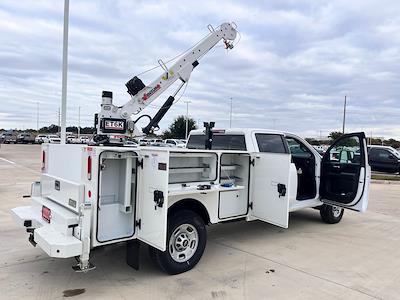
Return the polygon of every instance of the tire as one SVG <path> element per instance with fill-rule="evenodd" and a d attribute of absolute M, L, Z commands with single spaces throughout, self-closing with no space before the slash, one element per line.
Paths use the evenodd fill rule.
<path fill-rule="evenodd" d="M 165 252 L 152 247 L 149 248 L 150 253 L 150 257 L 157 266 L 164 272 L 171 275 L 179 274 L 187 271 L 193 268 L 200 260 L 205 249 L 207 236 L 205 225 L 203 219 L 196 213 L 190 210 L 182 210 L 169 217 L 167 236 L 167 248 Z"/>
<path fill-rule="evenodd" d="M 323 204 L 320 209 L 320 215 L 323 222 L 330 224 L 335 224 L 340 222 L 342 218 L 344 213 L 344 209 L 336 206 L 334 206 Z"/>

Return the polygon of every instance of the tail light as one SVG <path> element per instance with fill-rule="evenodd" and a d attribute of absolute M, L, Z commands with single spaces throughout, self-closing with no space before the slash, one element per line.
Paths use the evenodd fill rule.
<path fill-rule="evenodd" d="M 46 157 L 46 153 L 43 149 L 42 154 L 42 161 L 41 170 L 43 171 L 45 168 Z"/>
<path fill-rule="evenodd" d="M 91 180 L 92 176 L 92 160 L 91 156 L 88 156 L 87 163 L 87 179 L 90 180 Z"/>

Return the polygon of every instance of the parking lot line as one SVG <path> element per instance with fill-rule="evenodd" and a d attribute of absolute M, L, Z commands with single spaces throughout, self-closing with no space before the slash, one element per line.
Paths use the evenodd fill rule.
<path fill-rule="evenodd" d="M 0 156 L 0 160 L 2 160 L 8 163 L 12 164 L 17 165 L 15 162 L 8 160 L 4 158 L 1 158 Z"/>

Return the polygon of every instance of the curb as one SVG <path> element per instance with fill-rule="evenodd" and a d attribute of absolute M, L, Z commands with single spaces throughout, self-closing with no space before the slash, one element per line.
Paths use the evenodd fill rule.
<path fill-rule="evenodd" d="M 385 180 L 371 179 L 371 183 L 382 184 L 389 184 L 400 185 L 400 181 L 389 180 Z"/>

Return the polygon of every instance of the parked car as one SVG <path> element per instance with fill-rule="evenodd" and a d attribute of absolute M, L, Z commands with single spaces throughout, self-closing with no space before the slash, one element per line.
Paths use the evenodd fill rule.
<path fill-rule="evenodd" d="M 135 141 L 130 140 L 126 140 L 124 143 L 124 146 L 130 146 L 130 147 L 134 146 L 138 146 L 138 143 Z"/>
<path fill-rule="evenodd" d="M 393 173 L 400 173 L 400 153 L 395 149 L 391 147 L 387 146 L 381 146 L 374 145 L 368 146 L 369 154 L 369 163 L 373 171 L 377 171 Z"/>
<path fill-rule="evenodd" d="M 313 146 L 322 157 L 323 155 L 329 147 L 325 145 L 313 145 Z"/>
<path fill-rule="evenodd" d="M 148 140 L 149 144 L 149 145 L 153 145 L 161 143 L 165 143 L 164 142 L 162 139 L 158 139 L 154 138 L 156 139 L 150 139 Z"/>
<path fill-rule="evenodd" d="M 26 144 L 31 143 L 35 143 L 35 137 L 30 133 L 22 133 L 18 135 L 16 139 L 16 143 Z"/>
<path fill-rule="evenodd" d="M 88 144 L 90 142 L 90 138 L 87 136 L 80 136 L 79 141 L 79 143 L 84 144 Z"/>
<path fill-rule="evenodd" d="M 156 143 L 163 143 L 163 140 L 161 139 L 140 139 L 138 140 L 137 141 L 140 146 L 154 145 L 152 144 Z"/>
<path fill-rule="evenodd" d="M 66 143 L 68 144 L 72 144 L 76 143 L 76 141 L 77 137 L 72 135 L 70 135 L 66 137 Z"/>
<path fill-rule="evenodd" d="M 1 137 L 1 141 L 5 144 L 11 144 L 11 143 L 15 144 L 16 142 L 16 135 L 12 134 L 14 133 L 6 132 L 8 133 L 4 133 Z"/>
<path fill-rule="evenodd" d="M 167 143 L 166 145 L 164 142 L 155 142 L 151 144 L 151 146 L 156 147 L 169 147 Z"/>
<path fill-rule="evenodd" d="M 165 144 L 172 145 L 170 146 L 181 148 L 185 148 L 186 144 L 185 142 L 182 142 L 182 140 L 176 139 L 167 139 L 163 142 L 165 142 Z"/>
<path fill-rule="evenodd" d="M 44 134 L 40 134 L 35 137 L 35 142 L 36 144 L 40 144 L 44 143 L 47 138 L 48 137 Z"/>
<path fill-rule="evenodd" d="M 140 146 L 145 146 L 150 144 L 150 141 L 146 139 L 140 139 L 139 138 L 138 143 Z"/>
<path fill-rule="evenodd" d="M 57 135 L 48 135 L 47 137 L 47 141 L 45 142 L 52 143 L 61 143 L 61 138 Z"/>

